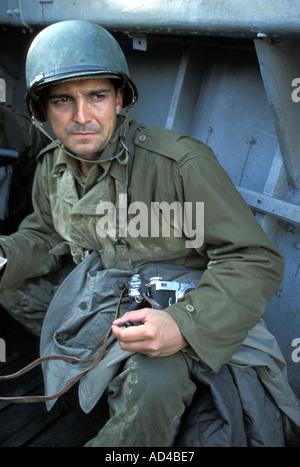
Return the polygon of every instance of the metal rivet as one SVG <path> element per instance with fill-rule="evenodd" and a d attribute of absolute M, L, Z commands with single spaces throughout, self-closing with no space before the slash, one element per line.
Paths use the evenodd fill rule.
<path fill-rule="evenodd" d="M 145 134 L 141 134 L 139 137 L 139 141 L 141 141 L 141 142 L 146 140 L 146 135 Z"/>
<path fill-rule="evenodd" d="M 190 312 L 193 312 L 194 311 L 194 307 L 192 305 L 188 304 L 187 306 L 186 304 L 186 310 Z"/>

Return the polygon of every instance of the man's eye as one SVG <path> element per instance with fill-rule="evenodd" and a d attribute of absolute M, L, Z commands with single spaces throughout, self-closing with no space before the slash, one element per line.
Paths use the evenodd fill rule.
<path fill-rule="evenodd" d="M 96 94 L 92 94 L 91 97 L 92 99 L 96 101 L 100 101 L 104 99 L 105 97 L 105 95 L 101 93 L 94 93 Z"/>
<path fill-rule="evenodd" d="M 63 104 L 68 102 L 71 100 L 67 97 L 62 97 L 60 98 L 56 98 L 52 99 L 52 102 L 55 104 Z"/>

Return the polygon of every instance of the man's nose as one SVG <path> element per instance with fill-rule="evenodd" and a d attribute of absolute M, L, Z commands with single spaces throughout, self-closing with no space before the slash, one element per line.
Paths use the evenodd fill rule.
<path fill-rule="evenodd" d="M 86 103 L 84 99 L 80 99 L 75 102 L 74 113 L 74 119 L 77 123 L 84 124 L 90 121 L 91 120 L 91 116 L 89 107 L 87 103 Z"/>

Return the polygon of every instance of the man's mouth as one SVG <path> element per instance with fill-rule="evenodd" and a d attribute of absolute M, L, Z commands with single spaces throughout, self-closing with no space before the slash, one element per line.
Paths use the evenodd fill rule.
<path fill-rule="evenodd" d="M 75 132 L 70 134 L 73 136 L 78 137 L 87 137 L 96 135 L 96 133 L 94 132 Z"/>

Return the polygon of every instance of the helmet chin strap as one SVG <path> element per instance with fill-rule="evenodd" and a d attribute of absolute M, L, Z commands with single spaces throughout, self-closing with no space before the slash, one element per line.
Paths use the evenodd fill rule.
<path fill-rule="evenodd" d="M 121 165 L 127 165 L 129 156 L 129 151 L 125 143 L 129 127 L 130 119 L 132 114 L 134 110 L 135 100 L 133 100 L 128 106 L 126 110 L 126 115 L 122 124 L 118 130 L 112 136 L 110 140 L 113 144 L 119 138 L 121 146 L 121 150 L 114 156 L 110 159 L 112 160 L 116 159 Z M 66 154 L 75 159 L 82 162 L 89 163 L 95 163 L 96 161 L 92 160 L 88 160 L 80 157 L 71 152 L 66 148 L 63 145 L 59 140 L 55 140 L 45 129 L 43 125 L 32 116 L 31 120 L 33 125 L 53 142 L 58 148 L 63 150 Z M 122 157 L 125 151 L 125 154 L 123 158 Z"/>

